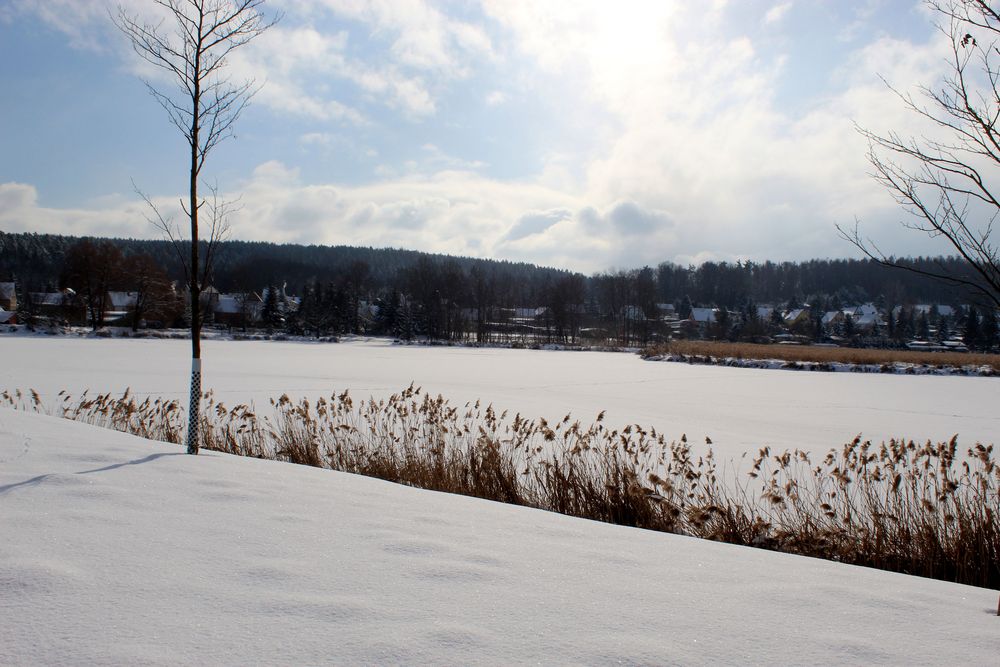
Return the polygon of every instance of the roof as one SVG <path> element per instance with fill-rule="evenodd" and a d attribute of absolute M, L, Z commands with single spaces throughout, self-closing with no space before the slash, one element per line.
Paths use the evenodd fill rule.
<path fill-rule="evenodd" d="M 855 324 L 863 326 L 871 325 L 880 321 L 878 315 L 873 313 L 874 314 L 861 314 L 857 315 L 852 318 Z"/>
<path fill-rule="evenodd" d="M 61 292 L 37 292 L 29 294 L 33 304 L 37 306 L 59 306 L 64 304 L 64 294 Z"/>
<path fill-rule="evenodd" d="M 219 294 L 214 306 L 214 313 L 235 314 L 243 312 L 255 312 L 254 309 L 259 309 L 262 304 L 259 296 L 253 293 L 243 294 L 231 294 L 224 293 Z"/>
<path fill-rule="evenodd" d="M 714 322 L 716 317 L 717 309 L 713 308 L 692 308 L 690 318 L 701 323 L 707 323 Z"/>
<path fill-rule="evenodd" d="M 236 297 L 230 294 L 219 294 L 218 299 L 214 307 L 214 312 L 219 313 L 233 314 L 241 312 L 241 301 Z"/>
<path fill-rule="evenodd" d="M 108 293 L 112 310 L 123 310 L 136 305 L 137 297 L 137 293 L 135 292 L 109 291 Z"/>
<path fill-rule="evenodd" d="M 865 315 L 876 315 L 878 312 L 878 308 L 874 305 L 870 303 L 865 303 L 867 304 L 853 305 L 844 307 L 842 311 L 846 314 L 850 314 L 855 317 Z"/>

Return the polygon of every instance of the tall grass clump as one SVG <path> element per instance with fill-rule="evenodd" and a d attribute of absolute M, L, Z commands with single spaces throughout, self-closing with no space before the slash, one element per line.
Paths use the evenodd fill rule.
<path fill-rule="evenodd" d="M 127 389 L 121 396 L 114 396 L 110 393 L 91 395 L 87 389 L 76 399 L 64 391 L 58 393 L 59 405 L 52 410 L 57 415 L 69 419 L 129 433 L 153 440 L 175 443 L 180 443 L 185 421 L 182 409 L 176 400 L 152 399 L 148 397 L 139 402 Z M 20 389 L 11 393 L 5 389 L 0 395 L 0 405 L 39 412 L 45 412 L 40 395 L 33 389 L 26 396 Z"/>
<path fill-rule="evenodd" d="M 309 465 L 369 476 L 417 487 L 544 509 L 583 518 L 816 557 L 984 587 L 1000 588 L 1000 470 L 990 444 L 960 450 L 956 439 L 943 443 L 894 440 L 879 445 L 857 438 L 813 463 L 809 452 L 763 450 L 721 469 L 711 451 L 634 424 L 615 429 L 605 425 L 603 412 L 586 427 L 568 415 L 555 422 L 512 415 L 479 402 L 456 406 L 413 385 L 385 399 L 356 401 L 346 391 L 313 401 L 282 396 L 271 401 L 270 412 L 260 417 L 249 404 L 228 408 L 206 392 L 201 428 L 206 449 Z M 181 443 L 186 421 L 176 401 L 137 399 L 127 391 L 119 397 L 60 394 L 60 404 L 50 413 L 167 442 Z M 0 393 L 0 401 L 16 408 L 46 412 L 38 393 Z"/>

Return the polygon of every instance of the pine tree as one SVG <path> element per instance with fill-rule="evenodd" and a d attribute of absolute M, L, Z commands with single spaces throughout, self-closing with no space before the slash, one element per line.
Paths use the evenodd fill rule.
<path fill-rule="evenodd" d="M 275 328 L 280 326 L 282 319 L 282 315 L 279 300 L 278 289 L 273 285 L 269 285 L 265 297 L 262 309 L 262 320 L 268 331 L 272 332 Z"/>
<path fill-rule="evenodd" d="M 680 320 L 688 319 L 691 315 L 693 305 L 690 296 L 685 295 L 677 307 L 677 314 Z"/>
<path fill-rule="evenodd" d="M 812 318 L 813 328 L 813 337 L 814 341 L 819 342 L 823 341 L 827 335 L 826 328 L 823 323 L 823 311 L 815 311 Z"/>
<path fill-rule="evenodd" d="M 998 323 L 996 313 L 993 309 L 987 309 L 982 318 L 980 326 L 981 334 L 981 342 L 984 351 L 989 352 L 998 344 L 998 338 L 1000 338 L 1000 326 Z"/>
<path fill-rule="evenodd" d="M 980 345 L 981 337 L 979 316 L 975 307 L 970 307 L 966 320 L 963 332 L 963 341 L 969 349 L 975 349 Z"/>
<path fill-rule="evenodd" d="M 844 316 L 842 327 L 843 336 L 849 340 L 854 337 L 856 333 L 856 329 L 853 316 L 849 313 Z"/>
<path fill-rule="evenodd" d="M 917 336 L 923 340 L 928 340 L 930 336 L 930 326 L 929 319 L 926 312 L 921 312 L 917 324 Z"/>

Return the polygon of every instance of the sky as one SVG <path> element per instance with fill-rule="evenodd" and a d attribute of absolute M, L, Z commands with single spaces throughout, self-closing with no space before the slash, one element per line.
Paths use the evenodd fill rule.
<path fill-rule="evenodd" d="M 947 248 L 900 225 L 907 216 L 872 178 L 857 125 L 876 131 L 920 132 L 882 78 L 904 92 L 934 83 L 945 68 L 946 45 L 924 5 L 910 0 L 807 1 L 565 0 L 269 0 L 264 11 L 281 20 L 258 39 L 232 53 L 226 73 L 236 82 L 252 78 L 261 88 L 235 127 L 235 135 L 208 156 L 202 180 L 239 205 L 231 217 L 232 238 L 294 243 L 391 247 L 529 262 L 589 272 L 670 262 L 793 260 L 859 255 L 835 230 L 861 221 L 863 231 L 896 254 L 942 254 Z M 172 84 L 140 61 L 108 16 L 117 4 L 98 0 L 3 0 L 0 14 L 0 231 L 158 238 L 138 189 L 180 223 L 179 199 L 187 188 L 186 143 L 142 82 L 166 89 Z M 125 12 L 153 18 L 151 0 L 124 0 Z"/>

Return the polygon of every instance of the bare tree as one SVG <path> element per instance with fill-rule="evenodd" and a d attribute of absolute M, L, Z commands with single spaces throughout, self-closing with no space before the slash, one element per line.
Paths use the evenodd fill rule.
<path fill-rule="evenodd" d="M 173 311 L 176 298 L 165 271 L 149 254 L 141 253 L 125 257 L 122 267 L 122 287 L 134 291 L 135 299 L 131 315 L 133 331 L 137 331 L 141 322 L 153 316 L 163 318 Z"/>
<path fill-rule="evenodd" d="M 215 196 L 210 203 L 198 195 L 199 179 L 207 157 L 220 142 L 232 135 L 233 126 L 257 90 L 252 80 L 234 84 L 225 71 L 228 54 L 257 37 L 275 22 L 266 20 L 260 10 L 265 0 L 152 0 L 168 17 L 156 25 L 147 23 L 120 8 L 113 19 L 140 57 L 167 74 L 176 87 L 172 89 L 159 88 L 146 80 L 149 91 L 166 111 L 170 121 L 183 135 L 190 149 L 188 201 L 180 203 L 190 223 L 190 257 L 184 259 L 191 309 L 192 357 L 190 404 L 187 443 L 187 453 L 197 454 L 199 447 L 198 429 L 201 398 L 201 330 L 200 295 L 209 278 L 215 243 L 224 236 L 228 209 Z M 199 211 L 208 202 L 212 226 L 204 261 L 200 262 Z M 178 231 L 153 207 L 156 222 L 177 245 Z"/>
<path fill-rule="evenodd" d="M 111 304 L 109 292 L 118 288 L 121 280 L 123 257 L 118 247 L 107 240 L 96 244 L 84 238 L 66 250 L 63 282 L 81 295 L 91 327 L 95 332 L 104 325 L 105 317 Z"/>
<path fill-rule="evenodd" d="M 996 307 L 1000 307 L 1000 254 L 992 236 L 993 224 L 1000 213 L 1000 12 L 984 0 L 928 0 L 926 4 L 939 17 L 938 29 L 949 39 L 948 72 L 935 88 L 921 87 L 916 96 L 890 87 L 909 111 L 932 127 L 933 136 L 905 137 L 893 131 L 883 135 L 860 127 L 859 132 L 870 141 L 868 156 L 875 177 L 913 218 L 902 225 L 945 242 L 949 251 L 961 257 L 968 271 L 960 275 L 941 266 L 939 270 L 918 268 L 884 252 L 872 239 L 862 236 L 858 223 L 851 229 L 838 228 L 841 235 L 878 263 L 920 274 L 964 287 Z"/>

